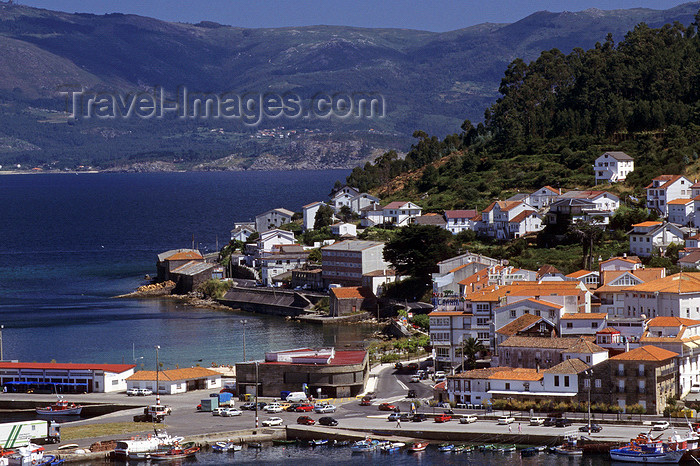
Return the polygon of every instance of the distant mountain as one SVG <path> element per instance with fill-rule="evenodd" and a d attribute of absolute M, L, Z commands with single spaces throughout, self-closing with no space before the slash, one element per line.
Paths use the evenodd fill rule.
<path fill-rule="evenodd" d="M 0 3 L 0 145 L 0 163 L 50 166 L 93 165 L 111 167 L 161 159 L 186 168 L 203 163 L 212 169 L 253 168 L 258 157 L 285 167 L 291 152 L 296 160 L 305 160 L 299 151 L 309 145 L 317 156 L 313 166 L 326 166 L 325 152 L 317 146 L 324 140 L 335 142 L 328 152 L 328 166 L 353 166 L 373 157 L 378 150 L 408 148 L 408 137 L 416 128 L 438 136 L 457 131 L 463 120 L 481 121 L 484 110 L 498 98 L 497 89 L 507 65 L 514 59 L 534 60 L 542 50 L 557 48 L 568 54 L 574 47 L 589 48 L 611 33 L 617 42 L 640 21 L 655 27 L 676 21 L 689 25 L 700 8 L 700 1 L 665 10 L 638 9 L 605 11 L 592 9 L 573 13 L 538 12 L 512 24 L 484 24 L 445 33 L 395 29 L 371 29 L 331 26 L 266 29 L 245 29 L 207 22 L 194 25 L 168 22 L 133 15 L 113 14 L 105 15 L 73 14 Z M 263 120 L 260 126 L 252 129 L 237 121 L 95 121 L 66 121 L 64 98 L 57 98 L 56 90 L 67 85 L 108 92 L 132 92 L 160 87 L 174 93 L 180 85 L 197 92 L 293 92 L 307 99 L 319 92 L 372 92 L 384 95 L 387 111 L 385 119 Z M 271 143 L 269 136 L 261 137 L 255 130 L 282 126 L 296 131 L 292 137 Z M 355 149 L 350 157 L 342 158 L 348 144 Z M 218 166 L 216 160 L 226 160 L 225 166 Z M 313 136 L 302 132 L 312 128 Z"/>

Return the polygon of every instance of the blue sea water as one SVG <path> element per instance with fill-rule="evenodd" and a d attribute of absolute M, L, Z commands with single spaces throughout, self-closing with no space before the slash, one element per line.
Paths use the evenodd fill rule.
<path fill-rule="evenodd" d="M 169 300 L 112 299 L 116 295 L 127 293 L 143 283 L 144 274 L 155 274 L 156 253 L 175 248 L 191 247 L 194 236 L 195 246 L 205 253 L 227 244 L 234 221 L 248 221 L 259 213 L 280 206 L 297 212 L 304 203 L 326 199 L 334 182 L 345 178 L 347 170 L 305 171 L 128 174 L 122 173 L 20 175 L 0 175 L 0 320 L 5 360 L 114 363 L 133 362 L 154 368 L 155 345 L 161 345 L 160 358 L 166 367 L 235 363 L 242 358 L 241 318 L 247 318 L 246 337 L 248 357 L 261 357 L 265 351 L 309 345 L 351 345 L 364 339 L 369 329 L 361 327 L 330 328 L 289 322 L 275 317 L 197 309 Z"/>

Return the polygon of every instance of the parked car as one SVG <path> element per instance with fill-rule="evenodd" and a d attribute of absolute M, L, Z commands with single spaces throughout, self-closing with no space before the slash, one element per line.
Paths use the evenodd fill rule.
<path fill-rule="evenodd" d="M 326 404 L 324 405 L 317 405 L 313 407 L 314 412 L 319 413 L 333 413 L 337 410 L 336 406 L 330 404 Z"/>
<path fill-rule="evenodd" d="M 127 395 L 130 396 L 149 396 L 153 394 L 152 390 L 145 388 L 134 388 L 127 390 Z"/>
<path fill-rule="evenodd" d="M 501 425 L 505 425 L 513 423 L 516 420 L 512 417 L 507 416 L 503 416 L 499 418 L 497 423 Z"/>
<path fill-rule="evenodd" d="M 224 411 L 228 408 L 223 407 L 220 407 L 212 409 L 212 415 L 215 416 L 221 416 L 223 411 Z"/>
<path fill-rule="evenodd" d="M 690 393 L 700 393 L 700 383 L 696 383 L 691 386 Z"/>
<path fill-rule="evenodd" d="M 420 382 L 420 376 L 418 375 L 413 375 L 409 380 L 409 382 L 414 383 Z"/>
<path fill-rule="evenodd" d="M 392 404 L 388 403 L 383 403 L 379 405 L 378 409 L 381 411 L 399 411 L 399 408 Z"/>
<path fill-rule="evenodd" d="M 529 425 L 534 426 L 541 426 L 545 424 L 546 419 L 542 417 L 531 417 L 529 421 Z"/>
<path fill-rule="evenodd" d="M 472 414 L 471 415 L 467 415 L 460 418 L 459 421 L 462 424 L 467 424 L 472 423 L 477 421 L 477 416 Z"/>
<path fill-rule="evenodd" d="M 242 411 L 240 409 L 236 408 L 228 408 L 221 412 L 221 416 L 226 417 L 231 417 L 238 416 L 242 415 Z"/>
<path fill-rule="evenodd" d="M 308 416 L 299 416 L 301 417 L 297 418 L 297 423 L 303 425 L 314 425 L 315 423 L 315 421 L 311 418 Z"/>
<path fill-rule="evenodd" d="M 434 421 L 438 423 L 441 423 L 448 422 L 452 419 L 451 415 L 447 414 L 441 414 L 436 416 L 435 415 Z"/>
<path fill-rule="evenodd" d="M 553 426 L 555 425 L 558 418 L 554 417 L 547 417 L 543 424 L 545 426 Z"/>
<path fill-rule="evenodd" d="M 320 425 L 329 426 L 336 426 L 338 425 L 338 421 L 332 417 L 321 417 L 318 422 Z"/>
<path fill-rule="evenodd" d="M 670 423 L 667 421 L 657 421 L 652 424 L 652 429 L 656 431 L 662 431 L 667 429 L 670 427 Z"/>
<path fill-rule="evenodd" d="M 415 413 L 411 418 L 412 422 L 421 422 L 426 420 L 427 418 L 427 416 L 425 414 L 421 413 Z"/>
<path fill-rule="evenodd" d="M 279 413 L 283 411 L 283 407 L 279 404 L 275 403 L 268 405 L 264 407 L 264 411 L 268 412 L 269 413 Z"/>
<path fill-rule="evenodd" d="M 280 426 L 283 425 L 283 419 L 279 417 L 271 417 L 267 419 L 263 421 L 262 420 L 262 425 L 266 427 L 276 426 Z"/>
<path fill-rule="evenodd" d="M 240 406 L 240 409 L 245 410 L 255 410 L 255 403 L 253 402 L 248 402 Z"/>
<path fill-rule="evenodd" d="M 131 388 L 126 391 L 127 396 L 134 396 L 138 395 L 139 388 Z"/>
<path fill-rule="evenodd" d="M 396 421 L 401 418 L 401 414 L 403 413 L 396 412 L 392 412 L 388 417 L 387 420 L 390 421 Z"/>
<path fill-rule="evenodd" d="M 314 406 L 312 405 L 307 404 L 303 404 L 298 406 L 293 410 L 296 412 L 310 412 L 314 410 Z"/>
<path fill-rule="evenodd" d="M 572 421 L 566 418 L 558 418 L 555 423 L 555 427 L 567 427 L 572 425 Z"/>
<path fill-rule="evenodd" d="M 602 431 L 602 427 L 600 425 L 596 424 L 591 424 L 590 427 L 590 431 L 593 433 L 597 433 L 601 431 Z M 588 432 L 588 425 L 584 425 L 579 428 L 580 433 L 581 432 Z"/>
<path fill-rule="evenodd" d="M 362 399 L 360 402 L 360 406 L 370 406 L 372 403 L 370 399 Z"/>

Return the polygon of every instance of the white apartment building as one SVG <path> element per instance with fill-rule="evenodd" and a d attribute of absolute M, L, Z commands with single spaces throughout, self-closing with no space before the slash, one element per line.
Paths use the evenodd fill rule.
<path fill-rule="evenodd" d="M 660 316 L 671 317 L 679 317 L 687 319 L 700 320 L 700 272 L 683 272 L 630 287 L 625 291 L 625 312 L 633 317 L 646 316 L 647 318 Z"/>
<path fill-rule="evenodd" d="M 694 215 L 696 201 L 692 199 L 675 199 L 667 202 L 668 214 L 668 222 L 684 226 L 689 226 L 695 224 L 695 213 Z"/>
<path fill-rule="evenodd" d="M 378 270 L 390 269 L 391 265 L 383 258 L 384 243 L 380 242 L 353 240 L 345 240 L 322 248 L 322 275 L 325 287 L 331 284 L 339 284 L 347 287 L 362 286 L 362 275 Z"/>
<path fill-rule="evenodd" d="M 647 202 L 646 204 L 648 209 L 656 209 L 665 218 L 668 214 L 668 202 L 677 199 L 685 198 L 686 199 L 690 198 L 692 194 L 692 184 L 688 178 L 680 175 L 662 175 L 652 179 L 651 183 L 646 187 L 647 197 Z"/>
<path fill-rule="evenodd" d="M 276 208 L 256 216 L 255 220 L 256 230 L 261 233 L 272 229 L 279 228 L 282 224 L 290 223 L 294 212 L 283 208 Z"/>
<path fill-rule="evenodd" d="M 632 225 L 634 229 L 628 233 L 630 244 L 630 253 L 642 257 L 648 257 L 658 251 L 663 254 L 668 246 L 673 243 L 683 245 L 684 243 L 684 233 L 680 228 L 673 224 L 665 222 L 655 221 L 648 221 Z"/>

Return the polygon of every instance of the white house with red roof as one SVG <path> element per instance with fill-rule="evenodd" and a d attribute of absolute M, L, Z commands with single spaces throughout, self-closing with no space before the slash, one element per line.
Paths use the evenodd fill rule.
<path fill-rule="evenodd" d="M 601 274 L 606 271 L 617 270 L 634 270 L 643 267 L 641 260 L 635 256 L 627 256 L 626 254 L 621 257 L 620 256 L 614 257 L 599 263 L 599 269 Z"/>
<path fill-rule="evenodd" d="M 689 199 L 692 194 L 692 188 L 693 183 L 687 178 L 681 175 L 661 175 L 652 179 L 651 183 L 646 187 L 647 197 L 647 209 L 655 209 L 664 217 L 668 215 L 668 202 L 677 199 Z"/>
<path fill-rule="evenodd" d="M 411 223 L 412 219 L 421 215 L 422 209 L 420 206 L 409 201 L 408 202 L 402 201 L 394 201 L 383 207 L 383 211 L 384 223 L 389 223 L 398 226 L 405 226 Z"/>
<path fill-rule="evenodd" d="M 560 336 L 567 336 L 595 335 L 597 331 L 607 325 L 607 312 L 594 312 L 580 313 L 568 313 L 561 316 L 560 321 Z"/>
<path fill-rule="evenodd" d="M 536 216 L 536 211 L 529 205 L 521 201 L 493 201 L 481 214 L 481 223 L 478 228 L 480 233 L 484 236 L 493 237 L 500 239 L 507 239 L 512 238 L 510 221 L 514 220 L 513 232 L 526 232 L 528 224 L 533 229 L 541 227 L 541 218 Z"/>
<path fill-rule="evenodd" d="M 529 234 L 538 232 L 544 229 L 542 218 L 535 210 L 524 210 L 508 221 L 508 238 L 515 239 Z"/>
<path fill-rule="evenodd" d="M 466 230 L 476 230 L 476 221 L 473 219 L 478 215 L 478 211 L 473 209 L 468 210 L 446 210 L 444 213 L 446 224 L 445 228 L 452 233 L 456 234 Z"/>
<path fill-rule="evenodd" d="M 600 273 L 596 271 L 591 271 L 582 269 L 575 272 L 565 275 L 566 279 L 574 280 L 579 281 L 590 287 L 594 288 L 598 286 L 600 281 Z"/>
<path fill-rule="evenodd" d="M 628 233 L 630 246 L 630 253 L 642 257 L 648 257 L 657 252 L 664 254 L 669 245 L 674 244 L 684 245 L 684 232 L 677 226 L 671 223 L 659 221 L 646 221 L 644 222 L 632 225 L 633 229 Z"/>
<path fill-rule="evenodd" d="M 692 199 L 679 198 L 681 199 L 675 199 L 667 202 L 668 214 L 668 222 L 684 226 L 692 226 L 695 222 L 695 201 Z"/>
<path fill-rule="evenodd" d="M 597 158 L 594 163 L 594 167 L 596 182 L 606 182 L 613 183 L 625 180 L 627 175 L 634 170 L 634 159 L 626 153 L 617 151 L 606 152 Z"/>
<path fill-rule="evenodd" d="M 51 362 L 47 363 L 0 361 L 0 385 L 7 387 L 7 391 L 14 391 L 25 392 L 29 389 L 48 389 L 55 393 L 89 393 L 98 392 L 107 393 L 125 391 L 127 387 L 127 379 L 134 374 L 135 364 L 105 364 L 83 363 L 61 363 Z"/>

